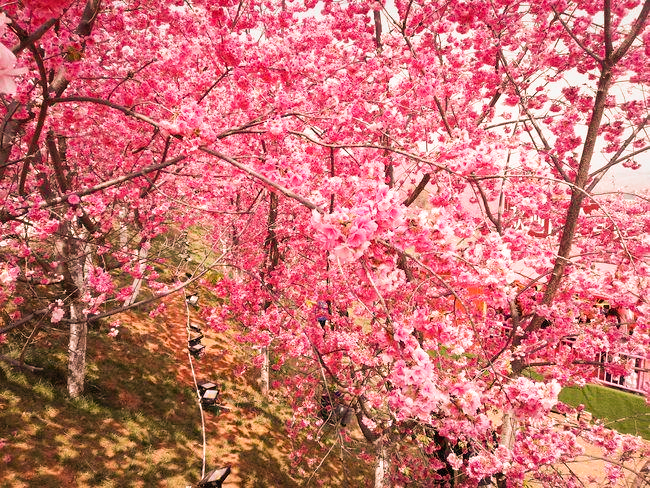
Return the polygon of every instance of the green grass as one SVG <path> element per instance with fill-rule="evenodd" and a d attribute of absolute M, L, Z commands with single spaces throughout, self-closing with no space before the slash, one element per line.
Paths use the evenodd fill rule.
<path fill-rule="evenodd" d="M 66 393 L 66 366 L 67 335 L 61 331 L 42 332 L 28 349 L 25 359 L 28 364 L 44 368 L 37 374 L 19 371 L 0 362 L 0 488 L 109 487 L 175 487 L 195 486 L 201 475 L 202 461 L 201 423 L 184 344 L 185 306 L 180 295 L 166 316 L 152 319 L 144 314 L 134 313 L 124 316 L 120 334 L 114 339 L 106 336 L 106 328 L 94 327 L 89 332 L 86 392 L 81 397 L 71 400 Z M 290 454 L 294 448 L 284 429 L 290 415 L 288 408 L 278 396 L 266 400 L 258 391 L 254 369 L 245 375 L 233 373 L 236 365 L 250 363 L 253 353 L 224 335 L 206 331 L 208 354 L 194 365 L 200 380 L 208 378 L 218 383 L 226 409 L 206 411 L 207 470 L 226 464 L 233 465 L 233 473 L 223 486 L 292 488 L 305 485 L 291 463 Z M 342 486 L 343 469 L 339 458 L 332 456 L 322 465 L 319 475 L 325 486 Z M 363 486 L 371 474 L 352 451 L 346 470 L 353 472 L 356 479 L 350 486 Z M 17 333 L 0 350 L 0 354 L 18 357 L 25 337 Z M 329 446 L 314 446 L 314 457 Z"/>
<path fill-rule="evenodd" d="M 56 364 L 56 354 L 46 356 L 46 350 L 33 349 L 28 358 L 31 364 L 46 365 L 48 374 L 36 375 L 14 371 L 2 365 L 5 380 L 0 395 L 0 437 L 5 445 L 0 450 L 0 462 L 5 473 L 0 478 L 0 487 L 123 486 L 184 486 L 196 483 L 201 464 L 196 455 L 197 416 L 196 411 L 186 417 L 176 415 L 173 422 L 166 421 L 170 408 L 181 400 L 192 405 L 191 389 L 179 387 L 162 390 L 155 388 L 147 375 L 133 374 L 146 361 L 158 369 L 161 376 L 173 366 L 170 358 L 142 357 L 143 363 L 131 363 L 132 378 L 125 375 L 123 363 L 109 358 L 99 358 L 89 366 L 89 382 L 85 395 L 75 399 L 67 398 L 65 383 L 60 380 L 64 375 L 64 364 Z M 116 355 L 134 355 L 131 345 L 109 343 L 110 339 L 97 334 L 93 338 L 97 351 L 112 346 Z M 120 402 L 122 387 L 138 390 L 139 410 L 133 410 Z"/>
<path fill-rule="evenodd" d="M 200 477 L 202 452 L 200 422 L 180 329 L 184 327 L 184 303 L 179 296 L 176 315 L 152 319 L 142 313 L 134 313 L 123 320 L 124 325 L 117 339 L 109 338 L 101 327 L 90 330 L 86 394 L 72 401 L 66 394 L 66 334 L 59 332 L 43 333 L 28 350 L 26 360 L 30 364 L 44 368 L 40 374 L 19 372 L 0 362 L 0 488 L 45 487 L 182 487 L 195 485 Z M 236 365 L 250 363 L 253 354 L 222 333 L 219 337 L 207 330 L 205 340 L 211 340 L 206 357 L 194 364 L 201 379 L 210 379 L 218 383 L 228 409 L 207 411 L 207 469 L 229 463 L 235 468 L 224 486 L 250 488 L 258 487 L 339 486 L 365 487 L 372 478 L 371 466 L 359 458 L 360 443 L 351 442 L 345 447 L 346 459 L 341 463 L 339 452 L 327 458 L 310 484 L 305 485 L 313 470 L 296 470 L 290 461 L 290 452 L 300 444 L 310 445 L 310 457 L 319 461 L 335 437 L 333 432 L 317 445 L 312 441 L 288 439 L 283 427 L 289 418 L 288 409 L 278 397 L 265 398 L 258 392 L 254 368 L 244 375 L 234 373 Z M 593 415 L 619 431 L 650 437 L 650 410 L 642 397 L 590 384 L 583 389 L 567 388 L 560 395 L 561 401 L 573 405 L 584 404 Z M 16 357 L 23 345 L 15 340 L 13 348 L 3 344 L 0 353 Z"/>
<path fill-rule="evenodd" d="M 643 397 L 603 386 L 590 384 L 580 388 L 571 387 L 563 389 L 559 396 L 559 400 L 574 407 L 583 404 L 586 410 L 592 413 L 593 417 L 602 420 L 606 426 L 623 433 L 638 435 L 646 439 L 650 439 L 650 408 Z"/>

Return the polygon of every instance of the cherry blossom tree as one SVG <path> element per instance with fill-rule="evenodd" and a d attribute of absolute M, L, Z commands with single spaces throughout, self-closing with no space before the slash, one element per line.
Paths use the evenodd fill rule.
<path fill-rule="evenodd" d="M 205 237 L 232 271 L 212 288 L 229 299 L 222 308 L 207 311 L 206 319 L 218 330 L 235 318 L 244 340 L 261 349 L 260 362 L 300 370 L 273 387 L 290 398 L 296 415 L 290 431 L 297 439 L 322 435 L 324 422 L 339 422 L 337 404 L 353 413 L 377 467 L 375 486 L 435 481 L 439 486 L 520 485 L 527 478 L 558 486 L 575 483 L 559 466 L 582 455 L 581 439 L 602 446 L 610 460 L 610 482 L 621 478 L 625 459 L 641 446 L 638 440 L 583 422 L 577 428 L 561 429 L 550 414 L 561 387 L 595 379 L 604 350 L 615 360 L 606 366 L 611 374 L 629 375 L 632 355 L 648 357 L 648 195 L 601 194 L 599 183 L 613 167 L 639 168 L 648 148 L 648 2 L 634 0 L 521 2 L 510 0 L 444 1 L 247 2 L 59 1 L 26 1 L 3 6 L 0 77 L 4 113 L 0 168 L 2 251 L 0 301 L 12 317 L 2 331 L 47 320 L 70 325 L 70 395 L 81 394 L 87 325 L 138 303 L 135 289 L 144 279 L 158 297 L 184 286 L 183 280 L 161 282 L 149 262 L 152 242 L 168 230 L 199 221 L 209 229 Z M 625 324 L 614 323 L 594 308 L 600 299 L 624 315 Z"/>

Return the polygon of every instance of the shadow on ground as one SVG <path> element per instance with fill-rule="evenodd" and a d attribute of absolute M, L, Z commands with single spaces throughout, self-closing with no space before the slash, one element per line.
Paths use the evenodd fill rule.
<path fill-rule="evenodd" d="M 200 413 L 197 405 L 192 369 L 199 381 L 212 380 L 220 386 L 224 408 L 204 412 L 206 431 L 206 470 L 230 464 L 233 471 L 223 487 L 303 487 L 304 480 L 296 480 L 290 464 L 291 443 L 283 430 L 289 411 L 280 404 L 269 404 L 257 391 L 254 379 L 236 373 L 237 366 L 250 359 L 250 353 L 232 339 L 232 334 L 205 331 L 206 356 L 190 364 L 187 352 L 186 310 L 182 299 L 169 300 L 167 312 L 153 320 L 144 313 L 130 315 L 117 339 L 110 338 L 102 328 L 90 331 L 86 393 L 73 401 L 66 396 L 65 370 L 66 333 L 56 331 L 37 337 L 27 356 L 28 363 L 45 368 L 40 374 L 17 372 L 2 364 L 0 369 L 0 488 L 40 487 L 194 487 L 200 478 L 203 465 L 203 448 Z M 324 486 L 340 486 L 341 464 L 334 458 L 324 462 L 319 473 Z M 358 473 L 356 486 L 365 486 L 363 473 Z M 192 310 L 193 320 L 200 321 L 197 310 Z"/>

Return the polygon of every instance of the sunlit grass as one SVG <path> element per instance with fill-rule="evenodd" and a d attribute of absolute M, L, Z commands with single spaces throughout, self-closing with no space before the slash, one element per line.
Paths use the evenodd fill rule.
<path fill-rule="evenodd" d="M 650 439 L 650 408 L 642 396 L 598 385 L 590 385 L 580 388 L 564 388 L 558 397 L 561 401 L 573 406 L 584 405 L 586 410 L 592 413 L 593 417 L 602 420 L 606 426 L 624 433 L 642 436 L 646 439 Z"/>
<path fill-rule="evenodd" d="M 14 370 L 2 363 L 3 387 L 0 391 L 0 472 L 0 487 L 11 488 L 25 486 L 53 487 L 72 486 L 89 487 L 156 486 L 168 479 L 175 479 L 174 487 L 195 484 L 199 475 L 195 454 L 198 429 L 195 416 L 185 419 L 171 408 L 180 400 L 191 406 L 192 399 L 185 385 L 179 385 L 176 376 L 177 366 L 171 356 L 159 355 L 154 357 L 130 341 L 112 341 L 99 331 L 92 331 L 90 335 L 88 382 L 85 394 L 72 400 L 67 397 L 65 379 L 65 339 L 48 338 L 49 347 L 31 347 L 26 358 L 29 364 L 44 368 L 43 374 L 33 374 Z M 129 402 L 140 404 L 139 410 L 129 409 Z"/>
<path fill-rule="evenodd" d="M 154 320 L 142 311 L 125 316 L 120 334 L 116 339 L 106 336 L 106 326 L 93 326 L 89 333 L 86 392 L 77 399 L 69 399 L 66 390 L 67 335 L 61 331 L 41 335 L 27 350 L 26 363 L 43 368 L 39 374 L 17 371 L 0 362 L 0 440 L 0 488 L 45 487 L 183 487 L 196 485 L 202 469 L 202 437 L 200 416 L 186 353 L 184 301 L 179 297 L 175 312 Z M 207 355 L 195 364 L 199 380 L 211 380 L 218 384 L 224 408 L 212 408 L 205 411 L 207 447 L 206 469 L 231 464 L 233 473 L 225 486 L 256 487 L 280 486 L 290 488 L 302 485 L 289 459 L 293 447 L 284 430 L 290 413 L 279 397 L 268 399 L 259 393 L 256 374 L 251 368 L 244 376 L 232 372 L 237 365 L 249 363 L 254 353 L 235 341 L 230 330 L 221 335 L 206 330 Z M 340 486 L 342 469 L 338 459 L 326 462 L 321 476 L 326 486 Z M 1 354 L 17 357 L 21 350 L 6 344 L 0 347 Z M 204 303 L 215 305 L 219 301 L 204 295 Z M 368 473 L 357 469 L 358 480 L 367 479 Z M 365 486 L 360 480 L 355 486 Z"/>

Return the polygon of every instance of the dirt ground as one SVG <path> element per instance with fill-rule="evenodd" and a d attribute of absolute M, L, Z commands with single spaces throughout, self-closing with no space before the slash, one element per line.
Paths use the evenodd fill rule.
<path fill-rule="evenodd" d="M 583 485 L 595 487 L 612 486 L 607 484 L 606 463 L 603 449 L 580 439 L 580 443 L 584 449 L 584 454 L 570 464 L 557 466 L 558 471 L 568 474 L 572 473 L 577 476 Z M 622 488 L 650 488 L 650 459 L 644 456 L 643 452 L 639 452 L 630 459 L 620 465 L 625 477 L 615 486 Z M 563 425 L 570 425 L 564 416 L 554 415 L 558 422 L 558 427 L 563 429 Z M 650 450 L 650 441 L 645 441 L 646 451 Z M 645 473 L 645 479 L 640 478 L 636 473 Z M 542 485 L 532 485 L 537 487 Z"/>

